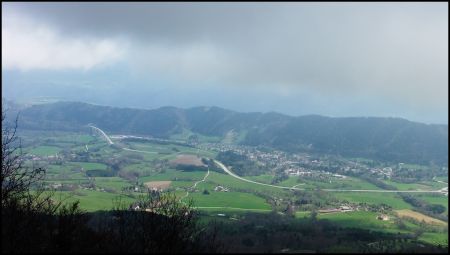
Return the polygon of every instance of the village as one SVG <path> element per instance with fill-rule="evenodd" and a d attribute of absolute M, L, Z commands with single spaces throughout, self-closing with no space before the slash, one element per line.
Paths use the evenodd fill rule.
<path fill-rule="evenodd" d="M 282 171 L 291 176 L 311 176 L 321 174 L 327 174 L 336 178 L 340 178 L 344 179 L 348 175 L 356 175 L 369 172 L 375 177 L 391 179 L 394 169 L 391 167 L 368 167 L 367 165 L 341 158 L 333 157 L 321 158 L 315 157 L 306 153 L 290 153 L 277 150 L 262 151 L 255 147 L 240 145 L 217 143 L 203 143 L 196 146 L 204 150 L 209 150 L 221 152 L 231 151 L 239 155 L 245 156 L 252 161 L 256 161 L 261 165 L 269 167 L 274 173 Z"/>

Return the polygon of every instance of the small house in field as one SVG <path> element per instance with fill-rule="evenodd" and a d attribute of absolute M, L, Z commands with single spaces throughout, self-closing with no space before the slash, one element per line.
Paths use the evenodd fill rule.
<path fill-rule="evenodd" d="M 385 221 L 389 220 L 389 219 L 388 215 L 382 214 L 380 215 L 378 215 L 377 218 L 378 220 L 382 220 Z"/>
<path fill-rule="evenodd" d="M 134 202 L 134 203 L 130 205 L 129 209 L 132 210 L 136 211 L 141 209 L 141 208 L 138 202 Z"/>
<path fill-rule="evenodd" d="M 350 211 L 354 211 L 353 210 L 352 208 L 348 206 L 342 205 L 339 209 L 344 212 Z"/>
<path fill-rule="evenodd" d="M 221 192 L 226 192 L 230 191 L 226 188 L 222 186 L 219 185 L 215 187 L 214 190 L 214 191 L 218 192 L 223 191 Z"/>

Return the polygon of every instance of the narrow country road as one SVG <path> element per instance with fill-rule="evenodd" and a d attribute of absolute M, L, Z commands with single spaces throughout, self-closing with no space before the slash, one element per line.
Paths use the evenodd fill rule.
<path fill-rule="evenodd" d="M 305 185 L 305 183 L 299 183 L 301 184 L 297 184 L 291 187 L 291 189 L 296 187 L 300 185 Z"/>
<path fill-rule="evenodd" d="M 321 189 L 322 191 L 333 192 L 364 192 L 387 193 L 439 193 L 447 195 L 448 193 L 448 187 L 438 190 L 432 190 L 428 191 L 422 190 L 374 190 L 354 189 L 350 190 L 340 189 Z M 246 179 L 239 176 L 230 171 L 226 166 L 217 160 L 213 159 L 214 162 L 218 165 L 228 174 L 233 177 L 246 182 L 253 183 L 259 185 L 267 186 L 282 189 L 293 190 L 297 190 L 304 191 L 305 189 L 300 188 L 296 188 L 297 185 L 290 187 L 262 183 Z M 110 138 L 100 129 L 92 125 L 88 125 L 88 126 L 97 130 L 106 138 L 109 144 L 114 144 Z M 191 188 L 195 188 L 198 183 L 205 181 L 209 174 L 209 168 L 207 173 L 203 179 L 195 183 Z M 121 148 L 125 150 L 147 153 L 154 153 L 152 152 L 142 151 L 125 148 Z M 189 192 L 182 198 L 182 199 L 188 196 Z M 441 180 L 437 182 L 442 182 Z"/>
<path fill-rule="evenodd" d="M 87 125 L 90 127 L 95 129 L 101 133 L 107 140 L 110 145 L 114 144 L 110 138 L 106 135 L 106 133 L 99 128 L 96 127 L 92 125 Z M 198 183 L 203 182 L 205 181 L 209 174 L 210 172 L 208 167 L 208 170 L 206 174 L 203 179 L 194 183 L 194 185 L 189 189 L 194 189 L 197 185 Z M 144 153 L 157 154 L 157 152 L 153 152 L 136 150 L 122 147 L 123 150 L 138 152 Z M 180 199 L 180 201 L 185 198 L 189 195 L 189 190 L 188 190 L 185 196 Z"/>
<path fill-rule="evenodd" d="M 127 148 L 121 148 L 128 151 L 140 152 L 142 153 L 157 154 L 157 152 L 144 151 L 131 149 Z"/>
<path fill-rule="evenodd" d="M 444 189 L 427 191 L 421 190 L 402 190 L 404 191 L 396 190 L 363 190 L 355 189 L 351 190 L 335 189 L 321 189 L 322 191 L 333 192 L 368 192 L 389 193 L 445 193 Z M 218 165 L 228 174 L 240 180 L 260 185 L 269 186 L 282 189 L 299 190 L 306 190 L 300 188 L 281 186 L 262 183 L 261 183 L 246 179 L 239 176 L 230 171 L 227 167 L 220 162 L 216 160 L 213 161 Z"/>
<path fill-rule="evenodd" d="M 209 172 L 209 167 L 208 170 L 206 174 L 202 180 L 195 182 L 193 186 L 188 189 L 185 196 L 180 199 L 181 202 L 184 198 L 188 197 L 189 193 L 189 190 L 195 189 L 195 187 L 196 187 L 198 183 L 203 182 L 204 182 L 209 175 L 210 171 Z"/>
<path fill-rule="evenodd" d="M 218 165 L 228 174 L 234 177 L 243 181 L 260 185 L 268 186 L 277 188 L 286 189 L 303 190 L 305 189 L 291 187 L 281 186 L 269 184 L 263 183 L 258 182 L 246 179 L 239 176 L 230 171 L 227 167 L 220 162 L 214 159 L 214 162 Z"/>

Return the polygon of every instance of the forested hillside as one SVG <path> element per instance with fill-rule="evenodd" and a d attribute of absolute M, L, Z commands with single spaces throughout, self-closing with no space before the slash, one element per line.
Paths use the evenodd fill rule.
<path fill-rule="evenodd" d="M 294 117 L 276 113 L 240 113 L 216 107 L 198 107 L 187 109 L 183 109 L 172 107 L 166 107 L 150 110 L 108 107 L 76 102 L 59 102 L 51 104 L 36 105 L 22 110 L 20 116 L 20 127 L 30 129 L 61 130 L 78 130 L 91 123 L 102 129 L 111 133 L 142 135 L 149 135 L 157 137 L 168 137 L 174 134 L 181 133 L 184 129 L 207 136 L 224 136 L 230 131 L 245 135 L 240 143 L 250 145 L 264 145 L 291 152 L 304 151 L 336 154 L 344 156 L 373 158 L 391 161 L 421 163 L 433 163 L 443 165 L 448 165 L 448 125 L 431 125 L 414 122 L 398 118 L 360 117 L 344 118 L 335 118 L 313 115 Z"/>

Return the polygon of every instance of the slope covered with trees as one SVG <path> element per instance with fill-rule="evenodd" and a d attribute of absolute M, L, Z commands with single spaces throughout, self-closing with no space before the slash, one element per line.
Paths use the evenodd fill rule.
<path fill-rule="evenodd" d="M 398 118 L 361 117 L 343 118 L 335 118 L 313 115 L 294 117 L 276 113 L 240 113 L 216 107 L 198 107 L 187 109 L 183 109 L 172 107 L 166 107 L 150 110 L 108 107 L 76 102 L 60 102 L 51 104 L 37 105 L 22 110 L 20 126 L 24 128 L 54 130 L 78 130 L 91 123 L 108 132 L 115 133 L 141 135 L 149 135 L 157 137 L 168 137 L 182 132 L 186 129 L 192 132 L 212 136 L 224 136 L 231 131 L 244 135 L 241 144 L 257 146 L 262 145 L 293 152 L 304 151 L 334 154 L 353 157 L 364 157 L 388 161 L 407 162 L 426 164 L 432 163 L 442 165 L 448 165 L 448 125 L 432 125 L 414 122 Z"/>

